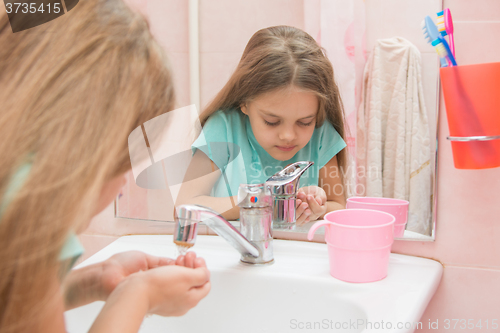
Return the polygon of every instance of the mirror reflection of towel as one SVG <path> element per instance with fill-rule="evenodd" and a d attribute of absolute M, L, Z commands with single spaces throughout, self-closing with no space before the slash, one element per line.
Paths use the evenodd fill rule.
<path fill-rule="evenodd" d="M 418 49 L 408 41 L 399 37 L 379 40 L 369 58 L 364 71 L 362 98 L 357 117 L 357 147 L 358 189 L 365 189 L 363 195 L 375 197 L 387 197 L 408 200 L 410 203 L 407 230 L 413 231 L 431 236 L 432 229 L 431 208 L 432 195 L 431 142 L 427 112 L 425 107 L 421 74 L 421 58 Z"/>

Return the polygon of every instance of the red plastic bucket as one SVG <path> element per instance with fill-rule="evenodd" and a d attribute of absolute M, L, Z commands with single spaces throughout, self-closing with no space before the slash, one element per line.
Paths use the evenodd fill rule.
<path fill-rule="evenodd" d="M 500 63 L 488 63 L 482 64 L 440 68 L 440 73 L 446 109 L 451 141 L 455 168 L 460 169 L 481 169 L 499 167 L 500 163 Z"/>

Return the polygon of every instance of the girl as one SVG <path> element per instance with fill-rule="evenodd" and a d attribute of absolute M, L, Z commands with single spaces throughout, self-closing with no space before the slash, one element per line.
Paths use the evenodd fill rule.
<path fill-rule="evenodd" d="M 13 33 L 5 11 L 0 12 L 0 304 L 0 332 L 65 332 L 63 313 L 65 309 L 99 300 L 107 301 L 90 332 L 137 332 L 145 314 L 182 315 L 208 293 L 210 288 L 209 275 L 203 260 L 191 255 L 174 260 L 154 257 L 138 252 L 116 255 L 103 263 L 66 273 L 82 249 L 74 234 L 86 229 L 92 217 L 111 202 L 124 182 L 124 174 L 131 168 L 127 142 L 128 134 L 146 121 L 172 109 L 175 101 L 169 69 L 143 18 L 129 9 L 119 0 L 86 0 L 64 15 L 50 22 L 28 30 Z"/>
<path fill-rule="evenodd" d="M 338 87 L 335 82 L 332 66 L 322 50 L 311 36 L 297 28 L 285 26 L 278 26 L 260 30 L 252 36 L 245 49 L 237 69 L 224 87 L 199 117 L 204 130 L 192 146 L 194 153 L 193 162 L 188 170 L 189 179 L 198 179 L 185 182 L 176 203 L 194 203 L 211 207 L 228 219 L 233 220 L 239 217 L 235 197 L 240 183 L 261 183 L 288 164 L 298 161 L 312 161 L 316 164 L 301 177 L 300 183 L 302 187 L 297 196 L 297 224 L 317 220 L 329 211 L 345 208 L 345 199 L 341 169 L 345 166 L 344 115 Z"/>

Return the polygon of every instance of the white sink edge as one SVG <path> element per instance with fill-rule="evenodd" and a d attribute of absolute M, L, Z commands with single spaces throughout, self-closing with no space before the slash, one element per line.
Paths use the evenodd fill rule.
<path fill-rule="evenodd" d="M 380 281 L 368 283 L 350 283 L 341 281 L 330 276 L 327 249 L 327 245 L 323 243 L 304 242 L 283 240 L 273 240 L 275 263 L 268 265 L 252 265 L 244 264 L 239 261 L 239 253 L 218 236 L 199 235 L 196 245 L 191 249 L 207 261 L 207 265 L 212 272 L 229 271 L 239 274 L 246 274 L 250 272 L 259 276 L 271 276 L 289 278 L 293 277 L 302 279 L 311 283 L 318 282 L 327 283 L 342 289 L 342 298 L 361 306 L 366 312 L 368 321 L 373 322 L 387 321 L 396 322 L 418 322 L 435 292 L 441 279 L 443 268 L 439 262 L 430 259 L 391 253 L 390 257 L 388 277 Z M 77 268 L 105 260 L 115 253 L 131 250 L 140 250 L 155 255 L 174 257 L 175 249 L 172 239 L 172 235 L 134 235 L 121 237 L 77 266 Z M 396 285 L 400 288 L 411 290 L 403 296 L 394 296 L 397 304 L 419 303 L 420 307 L 410 308 L 395 305 L 397 311 L 388 315 L 379 305 L 379 301 L 371 296 L 387 294 Z M 390 332 L 414 332 L 403 328 L 402 330 L 390 330 Z M 401 281 L 403 274 L 408 274 L 403 282 Z M 372 332 L 371 329 L 363 332 Z M 210 254 L 216 252 L 217 256 Z M 297 266 L 302 267 L 297 271 Z M 374 329 L 373 332 L 381 330 Z"/>

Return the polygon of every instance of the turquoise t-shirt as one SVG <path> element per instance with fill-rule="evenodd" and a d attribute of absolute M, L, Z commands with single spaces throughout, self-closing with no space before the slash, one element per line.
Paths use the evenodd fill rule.
<path fill-rule="evenodd" d="M 284 161 L 277 160 L 272 157 L 260 146 L 255 137 L 248 117 L 238 109 L 232 109 L 224 111 L 218 111 L 211 115 L 205 124 L 200 135 L 192 145 L 193 155 L 198 148 L 205 153 L 218 167 L 222 171 L 222 175 L 213 187 L 211 195 L 217 197 L 225 197 L 237 195 L 240 184 L 258 184 L 263 183 L 271 176 L 285 167 L 289 164 L 300 161 L 311 161 L 315 164 L 307 170 L 300 178 L 300 187 L 314 185 L 318 186 L 319 176 L 319 170 L 347 145 L 330 122 L 325 121 L 323 125 L 315 129 L 311 138 L 307 145 L 295 154 L 290 160 Z"/>
<path fill-rule="evenodd" d="M 17 192 L 22 186 L 27 178 L 32 167 L 31 163 L 25 163 L 19 168 L 13 176 L 8 185 L 6 191 L 2 200 L 0 200 L 0 221 L 1 223 L 1 218 L 4 212 Z M 68 270 L 72 268 L 76 261 L 83 253 L 84 249 L 74 232 L 70 232 L 59 256 L 59 260 L 65 264 L 64 268 Z M 61 273 L 62 277 L 69 271 L 65 271 Z"/>

